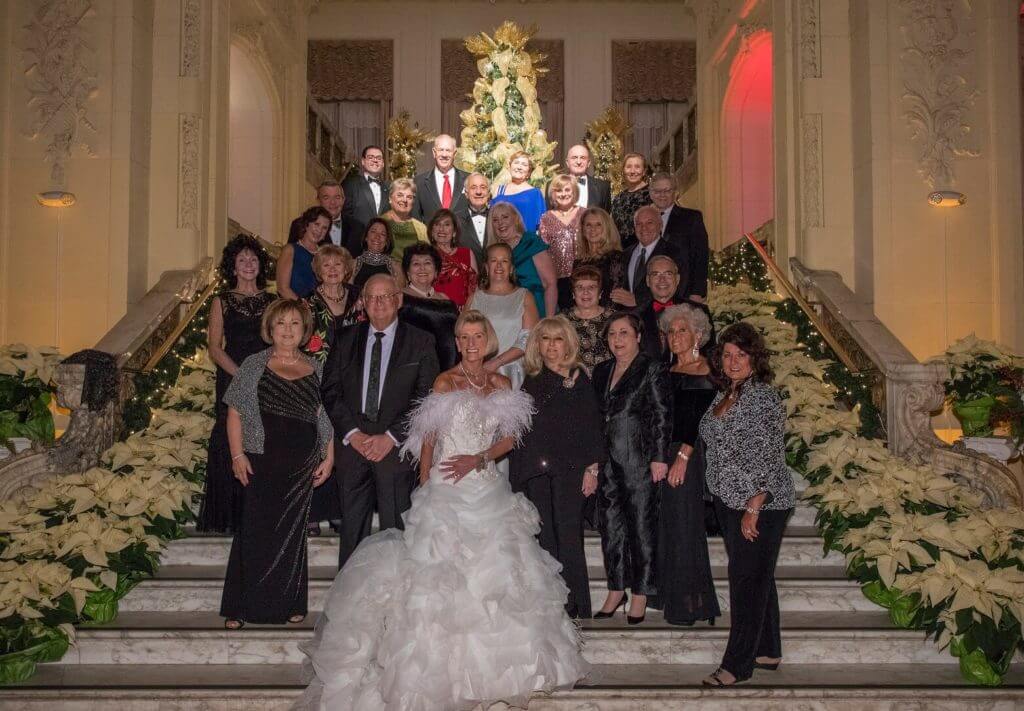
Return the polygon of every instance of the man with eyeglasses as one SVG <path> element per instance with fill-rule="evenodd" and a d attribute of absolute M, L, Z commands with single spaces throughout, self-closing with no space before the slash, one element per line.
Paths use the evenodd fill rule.
<path fill-rule="evenodd" d="M 398 320 L 397 315 L 402 302 L 402 292 L 395 278 L 387 274 L 374 274 L 364 285 L 361 295 L 368 320 L 339 332 L 324 368 L 322 399 L 336 433 L 336 470 L 342 515 L 339 567 L 343 566 L 361 540 L 370 535 L 373 510 L 378 512 L 380 529 L 403 528 L 401 515 L 410 508 L 414 479 L 413 468 L 398 456 L 399 445 L 407 436 L 409 415 L 415 403 L 429 393 L 439 370 L 434 338 L 431 334 Z"/>
<path fill-rule="evenodd" d="M 679 296 L 680 272 L 676 264 L 670 257 L 663 255 L 656 255 L 646 263 L 646 282 L 650 291 L 650 298 L 641 303 L 635 312 L 644 324 L 643 333 L 641 337 L 641 350 L 656 359 L 668 359 L 668 354 L 661 331 L 658 327 L 658 318 L 666 308 L 683 303 L 702 309 L 711 319 L 711 312 L 705 304 Z M 708 343 L 703 350 L 713 347 L 715 340 L 713 325 Z"/>
<path fill-rule="evenodd" d="M 649 192 L 653 203 L 660 213 L 662 225 L 662 239 L 674 244 L 685 256 L 686 273 L 682 276 L 683 288 L 687 296 L 696 301 L 702 301 L 707 297 L 709 252 L 707 231 L 700 211 L 682 207 L 676 204 L 677 192 L 675 179 L 666 173 L 656 173 L 652 178 L 649 185 Z"/>
<path fill-rule="evenodd" d="M 354 258 L 362 252 L 362 239 L 367 225 L 371 219 L 386 212 L 389 206 L 388 199 L 389 184 L 383 180 L 384 172 L 384 153 L 381 147 L 374 145 L 368 145 L 362 150 L 358 168 L 349 172 L 342 184 L 347 200 L 342 211 L 347 230 L 345 245 Z"/>

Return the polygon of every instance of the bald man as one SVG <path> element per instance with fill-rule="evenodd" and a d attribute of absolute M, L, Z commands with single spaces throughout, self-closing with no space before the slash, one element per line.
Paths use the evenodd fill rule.
<path fill-rule="evenodd" d="M 576 179 L 579 189 L 579 197 L 576 205 L 583 207 L 598 207 L 610 213 L 611 209 L 611 188 L 609 182 L 588 173 L 591 166 L 591 156 L 588 148 L 584 145 L 577 144 L 570 147 L 566 155 L 566 166 L 570 175 Z"/>
<path fill-rule="evenodd" d="M 412 213 L 412 216 L 428 224 L 435 212 L 443 207 L 452 210 L 456 215 L 466 211 L 468 204 L 464 191 L 464 185 L 467 173 L 454 167 L 454 161 L 456 149 L 456 140 L 449 135 L 441 134 L 434 141 L 432 152 L 434 163 L 433 169 L 415 176 L 415 183 L 417 191 Z"/>

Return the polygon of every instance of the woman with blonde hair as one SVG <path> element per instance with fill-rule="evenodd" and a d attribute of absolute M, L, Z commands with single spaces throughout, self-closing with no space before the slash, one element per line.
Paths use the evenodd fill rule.
<path fill-rule="evenodd" d="M 557 280 L 554 264 L 548 251 L 548 247 L 535 232 L 526 231 L 522 216 L 512 204 L 500 203 L 490 209 L 486 230 L 488 247 L 496 243 L 504 243 L 511 249 L 517 280 L 520 286 L 532 293 L 538 314 L 542 317 L 556 314 L 558 301 Z"/>
<path fill-rule="evenodd" d="M 418 242 L 428 242 L 426 224 L 412 217 L 417 189 L 413 180 L 406 178 L 399 178 L 392 181 L 389 190 L 389 199 L 390 209 L 381 216 L 390 224 L 390 230 L 393 243 L 391 256 L 400 260 L 405 248 Z"/>
<path fill-rule="evenodd" d="M 580 216 L 583 211 L 576 203 L 579 198 L 579 188 L 576 178 L 565 174 L 555 176 L 548 185 L 547 194 L 550 209 L 541 216 L 538 230 L 540 236 L 548 246 L 556 272 L 559 309 L 565 309 L 572 304 L 571 276 L 578 247 L 580 228 Z"/>
<path fill-rule="evenodd" d="M 600 300 L 601 306 L 610 306 L 616 304 L 620 306 L 628 305 L 629 300 L 628 283 L 626 272 L 628 262 L 621 247 L 619 232 L 610 214 L 600 208 L 592 207 L 583 211 L 580 218 L 580 238 L 577 243 L 575 267 L 590 266 L 598 269 L 602 277 Z"/>
<path fill-rule="evenodd" d="M 502 202 L 506 202 L 514 206 L 521 215 L 525 226 L 524 231 L 533 232 L 537 231 L 541 215 L 547 209 L 542 191 L 530 184 L 529 180 L 535 166 L 529 154 L 524 151 L 517 151 L 511 155 L 508 162 L 509 182 L 500 185 L 497 193 L 490 203 L 492 207 Z"/>
<path fill-rule="evenodd" d="M 597 490 L 599 466 L 605 461 L 602 422 L 599 402 L 588 375 L 579 363 L 579 346 L 574 328 L 564 318 L 557 316 L 541 320 L 533 330 L 527 342 L 524 360 L 528 374 L 522 389 L 532 397 L 536 410 L 533 427 L 514 454 L 511 469 L 511 482 L 514 490 L 522 491 L 538 510 L 541 522 L 538 538 L 540 543 L 562 566 L 562 577 L 570 590 L 565 609 L 571 618 L 588 618 L 592 616 L 587 570 L 583 542 L 583 516 L 585 500 Z"/>
<path fill-rule="evenodd" d="M 633 219 L 636 210 L 653 202 L 649 192 L 648 171 L 645 157 L 638 153 L 627 153 L 623 158 L 622 172 L 625 184 L 623 190 L 613 198 L 611 212 L 621 237 L 623 250 L 627 250 L 637 242 Z"/>

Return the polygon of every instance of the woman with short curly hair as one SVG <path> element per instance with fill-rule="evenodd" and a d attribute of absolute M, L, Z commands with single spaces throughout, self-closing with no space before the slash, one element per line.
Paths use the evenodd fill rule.
<path fill-rule="evenodd" d="M 277 297 L 265 290 L 268 276 L 269 256 L 256 239 L 240 233 L 224 247 L 218 270 L 225 288 L 211 300 L 207 343 L 210 356 L 216 366 L 215 423 L 209 442 L 204 496 L 196 527 L 203 532 L 230 532 L 236 530 L 240 519 L 241 488 L 232 475 L 226 428 L 227 408 L 222 399 L 240 364 L 249 356 L 265 348 L 260 332 L 261 320 L 266 309 Z"/>
<path fill-rule="evenodd" d="M 781 659 L 779 609 L 774 574 L 784 529 L 795 504 L 794 483 L 785 458 L 785 408 L 778 392 L 772 385 L 773 373 L 769 361 L 770 353 L 760 332 L 748 322 L 737 322 L 722 331 L 710 366 L 721 390 L 701 420 L 699 430 L 706 447 L 706 482 L 714 501 L 729 560 L 728 565 L 731 624 L 729 639 L 720 667 L 703 681 L 708 686 L 726 686 L 749 679 L 754 669 L 776 670 Z"/>

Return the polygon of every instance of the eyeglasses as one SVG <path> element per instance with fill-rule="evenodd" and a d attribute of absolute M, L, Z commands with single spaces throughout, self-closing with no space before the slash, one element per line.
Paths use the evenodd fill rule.
<path fill-rule="evenodd" d="M 656 194 L 665 194 L 675 192 L 674 188 L 668 187 L 670 188 L 649 188 L 649 193 Z"/>
<path fill-rule="evenodd" d="M 365 160 L 373 162 L 380 162 L 384 160 L 383 156 L 373 155 L 365 155 Z"/>
<path fill-rule="evenodd" d="M 389 300 L 398 295 L 397 291 L 390 293 L 378 295 L 368 295 L 364 297 L 364 300 L 370 303 L 384 303 Z"/>
<path fill-rule="evenodd" d="M 678 271 L 652 271 L 647 274 L 653 278 L 672 277 L 678 275 Z"/>

